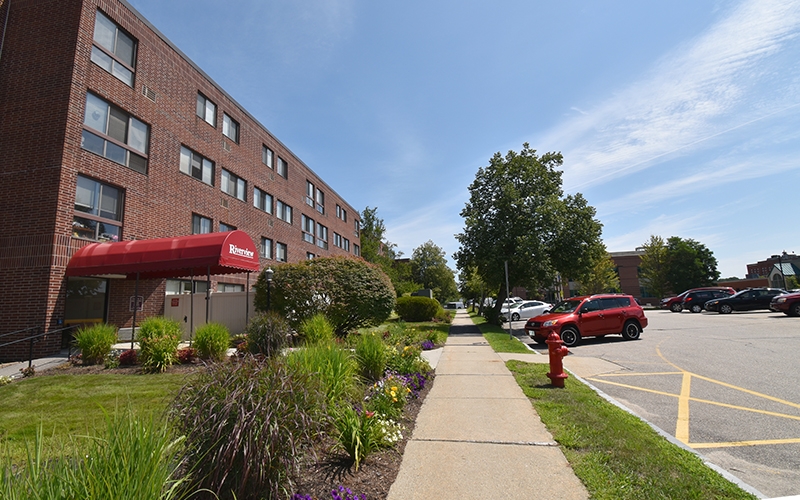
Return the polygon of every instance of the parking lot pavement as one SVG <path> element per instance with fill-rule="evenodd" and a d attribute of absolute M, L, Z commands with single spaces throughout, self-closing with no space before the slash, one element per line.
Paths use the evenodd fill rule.
<path fill-rule="evenodd" d="M 800 319 L 770 312 L 735 313 L 727 315 L 651 310 L 646 312 L 650 323 L 639 341 L 625 341 L 619 336 L 583 340 L 565 360 L 565 366 L 586 380 L 704 457 L 769 497 L 800 495 L 800 371 L 796 367 L 796 354 L 800 348 Z M 511 324 L 520 339 L 525 340 L 522 321 Z M 546 355 L 546 347 L 533 344 L 533 349 Z"/>

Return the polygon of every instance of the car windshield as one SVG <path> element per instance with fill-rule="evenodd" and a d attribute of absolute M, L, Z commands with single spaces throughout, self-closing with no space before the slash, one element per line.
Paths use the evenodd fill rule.
<path fill-rule="evenodd" d="M 550 312 L 553 313 L 570 313 L 575 311 L 580 305 L 582 301 L 580 300 L 566 300 L 558 303 Z"/>

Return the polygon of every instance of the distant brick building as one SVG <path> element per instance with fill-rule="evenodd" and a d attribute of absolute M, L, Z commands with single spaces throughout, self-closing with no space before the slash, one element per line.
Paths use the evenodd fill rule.
<path fill-rule="evenodd" d="M 610 255 L 616 267 L 617 273 L 619 277 L 621 291 L 636 298 L 642 304 L 658 305 L 661 298 L 652 296 L 643 285 L 640 280 L 641 255 L 645 254 L 643 250 L 635 250 L 633 251 L 611 252 Z"/>
<path fill-rule="evenodd" d="M 132 317 L 128 301 L 133 294 L 133 282 L 106 276 L 66 278 L 64 274 L 75 251 L 89 243 L 149 239 L 238 229 L 247 233 L 258 246 L 262 267 L 320 256 L 359 255 L 359 213 L 124 0 L 0 0 L 0 205 L 0 345 L 16 337 L 6 334 L 35 326 L 46 332 L 72 322 L 103 321 L 130 328 Z M 185 291 L 187 281 L 152 279 L 140 284 L 144 300 L 142 316 L 163 314 L 165 293 Z M 212 290 L 243 290 L 244 276 L 213 277 Z M 28 347 L 17 344 L 0 351 L 0 360 L 19 358 Z M 37 355 L 52 352 L 60 347 L 60 337 L 37 343 Z"/>

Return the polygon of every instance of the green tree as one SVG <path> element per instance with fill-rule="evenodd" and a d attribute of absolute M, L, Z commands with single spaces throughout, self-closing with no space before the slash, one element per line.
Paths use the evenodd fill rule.
<path fill-rule="evenodd" d="M 392 261 L 399 256 L 395 250 L 396 245 L 387 241 L 385 237 L 386 228 L 383 219 L 379 218 L 377 214 L 377 207 L 373 208 L 367 206 L 361 214 L 361 227 L 360 231 L 361 255 L 367 261 L 381 266 L 385 268 L 391 266 Z"/>
<path fill-rule="evenodd" d="M 667 248 L 669 263 L 669 270 L 667 277 L 673 291 L 678 292 L 696 287 L 714 285 L 719 278 L 719 273 L 717 269 L 717 261 L 712 251 L 702 244 L 692 239 L 683 239 L 679 237 L 670 237 L 667 241 Z"/>
<path fill-rule="evenodd" d="M 289 320 L 293 327 L 297 328 L 302 320 L 322 313 L 330 322 L 338 335 L 345 335 L 353 329 L 380 324 L 388 318 L 395 305 L 395 292 L 389 278 L 379 267 L 359 259 L 342 257 L 312 259 L 293 264 L 285 264 L 275 268 L 271 292 L 271 307 Z M 255 286 L 255 308 L 260 311 L 266 311 L 267 285 L 265 273 L 261 272 Z"/>
<path fill-rule="evenodd" d="M 441 302 L 445 302 L 457 298 L 458 294 L 453 271 L 446 264 L 445 252 L 430 240 L 413 250 L 410 262 L 412 279 L 416 282 L 421 284 L 423 288 L 428 288 L 433 290 L 435 298 Z"/>
<path fill-rule="evenodd" d="M 644 252 L 641 257 L 641 262 L 640 266 L 641 272 L 640 276 L 642 283 L 653 296 L 660 298 L 666 296 L 671 288 L 668 277 L 669 271 L 669 262 L 667 245 L 661 236 L 651 235 L 650 240 L 642 245 Z"/>
<path fill-rule="evenodd" d="M 616 270 L 616 266 L 610 255 L 607 253 L 595 260 L 594 264 L 588 271 L 578 278 L 581 286 L 579 293 L 582 295 L 587 295 L 601 293 L 620 292 L 620 286 L 619 277 Z"/>
<path fill-rule="evenodd" d="M 475 179 L 469 188 L 470 198 L 461 214 L 465 221 L 465 227 L 462 233 L 455 235 L 461 246 L 454 256 L 461 271 L 475 266 L 479 275 L 491 287 L 499 287 L 501 298 L 506 295 L 504 263 L 508 262 L 509 287 L 524 286 L 530 289 L 550 287 L 559 273 L 563 277 L 578 277 L 588 271 L 599 256 L 605 252 L 601 240 L 602 225 L 595 217 L 595 211 L 580 194 L 564 196 L 562 190 L 561 153 L 546 153 L 540 156 L 525 143 L 520 153 L 509 151 L 504 157 L 498 152 L 491 158 L 488 166 L 479 168 Z M 494 307 L 499 310 L 502 299 Z"/>
<path fill-rule="evenodd" d="M 488 285 L 482 278 L 478 272 L 477 268 L 473 266 L 459 273 L 459 278 L 458 289 L 461 296 L 465 299 L 475 301 L 479 306 L 479 313 L 483 313 L 483 305 L 487 296 L 497 295 L 497 290 L 488 286 Z"/>

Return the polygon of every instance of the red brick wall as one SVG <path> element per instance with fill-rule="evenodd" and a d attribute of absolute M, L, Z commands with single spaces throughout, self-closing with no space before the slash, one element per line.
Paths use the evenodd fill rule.
<path fill-rule="evenodd" d="M 13 0 L 0 66 L 0 224 L 0 280 L 0 334 L 39 325 L 55 328 L 64 313 L 64 272 L 70 256 L 87 242 L 70 237 L 74 210 L 76 178 L 79 174 L 116 186 L 125 192 L 122 239 L 146 239 L 190 234 L 193 212 L 212 219 L 215 232 L 222 221 L 248 233 L 259 246 L 262 236 L 288 245 L 288 261 L 305 260 L 307 252 L 322 256 L 348 254 L 332 244 L 334 231 L 350 240 L 351 249 L 360 244 L 352 226 L 358 213 L 267 130 L 155 32 L 125 4 L 114 0 L 59 1 L 55 0 Z M 148 175 L 143 175 L 80 148 L 86 92 L 92 91 L 150 126 Z M 90 61 L 96 9 L 100 9 L 138 41 L 134 89 Z M 215 161 L 214 186 L 209 186 L 178 171 L 181 144 Z M 131 326 L 128 299 L 133 293 L 133 282 L 110 280 L 108 321 L 119 326 Z M 254 185 L 293 207 L 293 226 L 254 208 L 252 198 Z M 303 241 L 300 222 L 303 212 L 328 228 L 328 251 Z M 163 279 L 143 283 L 146 298 L 144 316 L 163 313 L 164 289 Z M 248 181 L 246 203 L 221 192 L 220 177 L 223 168 Z M 217 105 L 217 127 L 212 127 L 194 114 L 198 90 Z M 289 163 L 289 179 L 284 179 L 261 162 L 262 143 Z M 305 204 L 306 179 L 312 182 L 325 193 L 325 215 Z M 241 124 L 238 145 L 222 135 L 223 112 Z M 348 213 L 347 223 L 336 218 L 335 205 L 340 204 Z M 156 93 L 156 103 L 141 94 L 143 84 Z M 245 284 L 244 275 L 221 279 L 226 282 Z M 262 260 L 262 266 L 275 266 L 277 262 Z M 0 359 L 10 357 L 4 349 Z M 7 3 L 0 8 L 4 16 Z"/>

